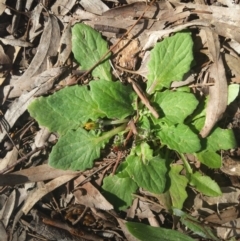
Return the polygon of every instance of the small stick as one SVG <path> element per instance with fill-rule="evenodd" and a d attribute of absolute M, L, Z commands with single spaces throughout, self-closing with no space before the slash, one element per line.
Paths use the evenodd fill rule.
<path fill-rule="evenodd" d="M 157 112 L 151 105 L 144 93 L 143 93 L 138 85 L 130 78 L 128 78 L 128 82 L 132 84 L 133 88 L 141 100 L 142 102 L 149 110 L 153 115 L 154 117 L 158 119 L 159 118 L 159 114 Z"/>

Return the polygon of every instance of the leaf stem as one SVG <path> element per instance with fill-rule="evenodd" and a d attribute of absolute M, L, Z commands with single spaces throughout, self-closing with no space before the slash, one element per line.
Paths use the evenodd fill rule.
<path fill-rule="evenodd" d="M 124 124 L 107 132 L 103 135 L 98 138 L 105 140 L 103 139 L 108 139 L 114 136 L 115 135 L 116 135 L 120 132 L 126 129 L 127 125 L 127 123 L 124 123 Z"/>
<path fill-rule="evenodd" d="M 109 125 L 113 125 L 118 124 L 127 123 L 131 120 L 127 119 L 122 119 L 120 120 L 102 120 L 98 121 L 99 124 L 104 126 Z"/>
<path fill-rule="evenodd" d="M 184 164 L 185 168 L 188 173 L 188 174 L 192 174 L 193 172 L 191 167 L 185 157 L 182 153 L 179 153 Z"/>

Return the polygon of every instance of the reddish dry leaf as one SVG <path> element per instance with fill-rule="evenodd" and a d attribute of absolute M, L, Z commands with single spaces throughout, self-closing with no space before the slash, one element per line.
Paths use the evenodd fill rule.
<path fill-rule="evenodd" d="M 210 69 L 210 76 L 214 81 L 214 85 L 209 87 L 209 98 L 206 110 L 206 117 L 204 126 L 200 132 L 200 134 L 203 138 L 207 137 L 210 132 L 214 126 L 221 118 L 226 109 L 227 105 L 228 97 L 228 91 L 227 82 L 225 74 L 225 70 L 220 53 L 220 45 L 219 40 L 217 34 L 208 29 L 206 33 L 210 55 L 212 59 L 213 63 Z"/>

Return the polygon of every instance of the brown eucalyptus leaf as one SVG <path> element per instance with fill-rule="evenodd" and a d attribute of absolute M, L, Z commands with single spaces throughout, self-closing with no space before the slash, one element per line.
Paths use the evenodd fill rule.
<path fill-rule="evenodd" d="M 98 189 L 93 186 L 90 182 L 88 182 L 80 186 L 74 193 L 74 195 L 78 204 L 81 204 L 87 206 L 87 207 L 96 208 L 103 210 L 109 210 L 113 209 L 113 207 L 103 196 L 99 191 Z M 74 181 L 74 186 L 76 187 L 85 180 L 85 177 L 82 175 L 75 180 Z"/>
<path fill-rule="evenodd" d="M 227 54 L 223 55 L 225 56 L 225 60 L 227 64 L 233 75 L 237 78 L 239 78 L 240 76 L 240 68 L 239 70 L 240 62 L 240 58 L 237 58 L 231 55 Z"/>
<path fill-rule="evenodd" d="M 16 190 L 13 190 L 9 196 L 3 207 L 1 208 L 0 215 L 0 219 L 2 222 L 5 228 L 8 226 L 9 220 L 11 216 L 15 206 L 16 198 Z"/>
<path fill-rule="evenodd" d="M 71 54 L 72 48 L 72 44 L 71 37 L 72 39 L 71 30 L 71 24 L 67 24 L 62 34 L 59 46 L 59 48 L 58 52 L 59 52 L 57 64 L 56 65 L 62 66 L 67 60 L 68 59 L 70 54 Z"/>
<path fill-rule="evenodd" d="M 213 63 L 210 69 L 210 76 L 214 81 L 214 85 L 209 87 L 209 98 L 206 110 L 206 117 L 204 125 L 201 131 L 200 130 L 200 135 L 204 138 L 208 136 L 214 126 L 221 118 L 226 109 L 227 105 L 228 97 L 228 90 L 226 77 L 225 73 L 225 69 L 223 63 L 220 53 L 220 45 L 219 40 L 217 34 L 208 29 L 206 33 L 210 55 L 212 59 Z"/>
<path fill-rule="evenodd" d="M 67 14 L 73 7 L 76 2 L 75 0 L 58 0 L 52 5 L 51 10 L 53 12 L 57 15 L 63 15 L 63 16 Z"/>
<path fill-rule="evenodd" d="M 58 177 L 49 182 L 42 187 L 37 189 L 30 194 L 32 195 L 29 195 L 23 206 L 21 211 L 26 215 L 32 208 L 42 197 L 51 192 L 57 188 L 71 180 L 78 175 L 79 175 L 77 171 L 75 174 L 69 174 Z"/>
<path fill-rule="evenodd" d="M 1 240 L 4 241 L 8 241 L 8 236 L 5 228 L 1 220 L 0 223 L 0 228 Z"/>
<path fill-rule="evenodd" d="M 32 89 L 32 86 L 31 77 L 35 76 L 41 73 L 47 69 L 47 65 L 48 57 L 51 56 L 56 56 L 59 44 L 60 38 L 60 30 L 59 25 L 57 20 L 55 16 L 50 15 L 46 24 L 43 32 L 41 38 L 38 48 L 37 52 L 28 68 L 25 72 L 18 80 L 10 84 L 13 88 L 11 92 L 9 94 L 9 98 L 12 98 L 20 96 L 23 92 L 24 91 L 28 91 Z"/>
<path fill-rule="evenodd" d="M 1 175 L 0 178 L 0 186 L 12 186 L 25 183 L 34 182 L 44 181 L 52 179 L 69 174 L 76 174 L 77 172 L 61 170 L 52 168 L 47 164 L 42 165 L 14 172 L 9 174 Z"/>
<path fill-rule="evenodd" d="M 205 218 L 205 221 L 217 224 L 223 224 L 228 222 L 233 221 L 239 217 L 239 207 L 237 207 L 233 206 L 233 207 L 227 209 L 222 211 L 223 212 L 217 213 L 212 214 Z"/>
<path fill-rule="evenodd" d="M 81 0 L 80 4 L 81 4 L 86 11 L 92 13 L 96 14 L 101 15 L 105 12 L 109 10 L 108 6 L 101 1 L 99 0 Z"/>

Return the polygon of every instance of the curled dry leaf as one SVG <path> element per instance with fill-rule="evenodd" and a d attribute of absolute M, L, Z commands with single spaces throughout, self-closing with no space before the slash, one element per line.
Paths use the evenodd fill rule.
<path fill-rule="evenodd" d="M 208 29 L 206 32 L 208 44 L 210 55 L 214 63 L 212 65 L 210 69 L 210 78 L 214 79 L 214 85 L 209 87 L 209 98 L 206 110 L 206 117 L 205 122 L 200 134 L 203 138 L 207 137 L 218 120 L 220 120 L 227 107 L 228 95 L 228 91 L 227 82 L 225 74 L 225 70 L 222 59 L 220 53 L 220 45 L 217 34 Z"/>

